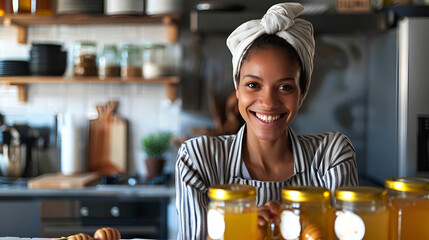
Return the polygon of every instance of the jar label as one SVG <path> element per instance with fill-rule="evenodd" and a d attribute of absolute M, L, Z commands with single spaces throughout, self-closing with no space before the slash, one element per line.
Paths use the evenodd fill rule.
<path fill-rule="evenodd" d="M 225 229 L 225 223 L 224 216 L 218 211 L 214 209 L 210 209 L 208 212 L 207 216 L 208 230 L 208 234 L 211 239 L 220 239 L 224 235 Z"/>
<path fill-rule="evenodd" d="M 285 240 L 294 240 L 299 238 L 301 230 L 300 217 L 296 214 L 291 211 L 287 210 L 284 210 L 281 214 L 281 218 L 280 229 L 282 236 Z"/>
<path fill-rule="evenodd" d="M 334 227 L 336 236 L 341 240 L 362 240 L 365 234 L 365 226 L 364 222 L 361 217 L 350 211 L 337 211 L 336 213 L 337 217 L 336 218 Z"/>

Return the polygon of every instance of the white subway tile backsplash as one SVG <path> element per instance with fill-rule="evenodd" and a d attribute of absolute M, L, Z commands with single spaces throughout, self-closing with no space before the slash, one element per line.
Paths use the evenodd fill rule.
<path fill-rule="evenodd" d="M 117 113 L 129 122 L 130 136 L 129 158 L 131 167 L 130 173 L 138 172 L 144 174 L 145 168 L 142 162 L 141 137 L 158 130 L 169 130 L 178 134 L 180 127 L 180 102 L 171 103 L 166 97 L 166 91 L 161 83 L 134 83 L 106 84 L 100 83 L 94 84 L 82 83 L 60 84 L 28 84 L 28 102 L 24 103 L 18 101 L 18 92 L 15 86 L 0 85 L 0 112 L 8 114 L 26 114 L 30 116 L 34 114 L 53 114 L 70 112 L 82 125 L 87 125 L 89 120 L 97 118 L 96 106 L 105 104 L 110 100 L 119 100 Z M 86 25 L 82 26 L 68 25 L 62 25 L 36 26 L 28 28 L 28 44 L 16 44 L 17 32 L 15 27 L 0 26 L 0 59 L 7 57 L 28 58 L 28 53 L 32 42 L 62 43 L 68 54 L 69 65 L 66 75 L 71 76 L 71 69 L 73 46 L 76 41 L 83 40 L 96 41 L 100 49 L 104 43 L 115 43 L 119 46 L 125 43 L 142 44 L 146 42 L 168 43 L 167 39 L 168 33 L 167 28 L 163 25 L 158 24 L 148 25 L 135 24 L 131 25 Z"/>

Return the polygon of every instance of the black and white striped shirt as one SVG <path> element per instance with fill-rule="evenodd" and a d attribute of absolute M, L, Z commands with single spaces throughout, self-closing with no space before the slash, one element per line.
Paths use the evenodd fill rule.
<path fill-rule="evenodd" d="M 344 134 L 333 132 L 311 135 L 295 135 L 293 131 L 289 128 L 289 136 L 291 140 L 294 160 L 294 174 L 289 178 L 283 181 L 262 181 L 245 179 L 242 172 L 242 160 L 241 153 L 243 137 L 245 130 L 245 124 L 236 135 L 212 137 L 203 136 L 191 139 L 183 143 L 179 150 L 176 166 L 176 205 L 179 217 L 179 230 L 178 239 L 188 240 L 199 239 L 207 239 L 206 213 L 209 200 L 207 193 L 210 186 L 217 184 L 225 184 L 234 183 L 251 185 L 257 188 L 256 202 L 259 207 L 269 201 L 281 200 L 281 190 L 284 186 L 305 185 L 321 186 L 333 190 L 338 187 L 343 186 L 358 185 L 358 180 L 355 150 L 350 141 Z"/>

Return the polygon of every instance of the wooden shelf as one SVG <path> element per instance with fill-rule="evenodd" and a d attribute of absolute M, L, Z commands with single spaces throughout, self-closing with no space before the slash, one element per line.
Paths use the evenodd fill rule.
<path fill-rule="evenodd" d="M 26 102 L 27 100 L 27 84 L 65 84 L 88 83 L 103 84 L 107 83 L 118 84 L 137 83 L 146 84 L 155 84 L 153 83 L 163 84 L 167 91 L 167 96 L 170 101 L 174 101 L 177 96 L 177 86 L 180 82 L 180 78 L 176 76 L 172 76 L 146 79 L 144 78 L 130 78 L 124 79 L 120 77 L 98 78 L 100 77 L 73 77 L 51 76 L 12 76 L 10 77 L 0 77 L 0 83 L 4 83 L 6 85 L 16 85 L 18 88 L 18 97 L 19 101 Z"/>
<path fill-rule="evenodd" d="M 170 42 L 174 42 L 177 40 L 178 28 L 178 23 L 180 20 L 180 15 L 178 14 L 159 15 L 149 16 L 114 16 L 100 15 L 78 14 L 55 15 L 47 16 L 37 16 L 24 14 L 20 15 L 7 15 L 1 18 L 4 25 L 16 25 L 18 28 L 18 43 L 26 43 L 27 39 L 27 26 L 44 25 L 79 25 L 102 24 L 165 24 L 168 28 L 168 37 Z"/>

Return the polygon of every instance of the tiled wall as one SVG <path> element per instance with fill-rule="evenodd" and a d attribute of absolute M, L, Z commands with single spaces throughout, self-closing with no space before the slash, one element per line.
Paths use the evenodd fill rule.
<path fill-rule="evenodd" d="M 129 141 L 129 154 L 130 166 L 129 173 L 137 172 L 145 175 L 145 168 L 143 163 L 144 155 L 141 150 L 140 143 L 143 136 L 157 130 L 170 130 L 179 135 L 180 127 L 180 121 L 181 105 L 179 99 L 172 103 L 166 97 L 166 92 L 162 84 L 101 84 L 75 83 L 71 84 L 29 84 L 28 89 L 28 102 L 18 102 L 16 86 L 7 86 L 0 84 L 0 112 L 8 114 L 25 114 L 30 117 L 34 114 L 48 114 L 71 113 L 78 124 L 87 129 L 88 120 L 97 118 L 96 105 L 103 104 L 110 100 L 119 100 L 118 114 L 129 121 L 130 132 Z M 84 40 L 97 41 L 99 48 L 104 43 L 115 43 L 119 46 L 125 43 L 142 44 L 146 42 L 164 43 L 168 45 L 167 50 L 170 57 L 170 63 L 174 66 L 180 56 L 180 45 L 167 43 L 167 29 L 162 25 L 92 25 L 80 26 L 53 25 L 47 26 L 30 27 L 28 33 L 28 44 L 17 44 L 17 29 L 12 26 L 0 26 L 0 59 L 27 59 L 32 42 L 49 42 L 62 43 L 64 48 L 68 50 L 68 61 L 70 66 L 72 59 L 72 49 L 75 41 Z M 172 170 L 174 162 L 172 158 L 167 166 L 167 170 Z M 65 75 L 71 74 L 69 67 Z M 173 149 L 170 157 L 175 158 Z"/>

